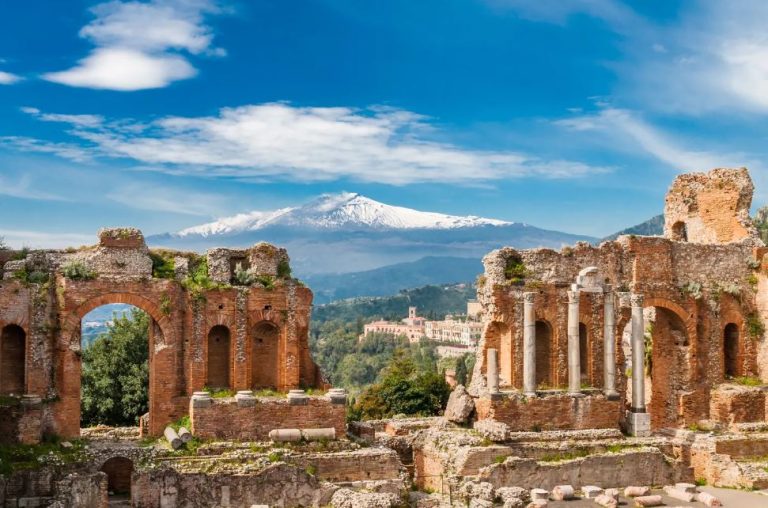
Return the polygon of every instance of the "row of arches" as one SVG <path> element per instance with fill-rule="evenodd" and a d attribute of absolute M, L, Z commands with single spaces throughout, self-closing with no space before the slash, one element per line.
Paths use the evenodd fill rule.
<path fill-rule="evenodd" d="M 536 354 L 536 384 L 542 388 L 555 386 L 553 367 L 553 328 L 547 320 L 540 319 L 535 322 Z M 494 323 L 487 333 L 491 343 L 500 341 L 500 373 L 503 384 L 520 388 L 522 382 L 520 369 L 515 369 L 512 364 L 514 356 L 512 340 L 508 327 L 500 323 Z M 722 379 L 727 380 L 743 375 L 743 370 L 741 365 L 742 351 L 739 326 L 735 323 L 726 323 L 722 333 Z M 685 326 L 680 318 L 672 312 L 662 308 L 658 308 L 659 319 L 663 319 L 656 333 L 667 333 L 671 336 L 663 342 L 678 346 L 688 346 L 688 340 Z M 590 384 L 590 371 L 594 361 L 593 344 L 586 324 L 580 321 L 579 330 L 581 378 L 583 384 Z M 648 371 L 652 369 L 652 354 L 648 359 Z M 625 359 L 629 358 L 629 351 L 625 349 Z"/>
<path fill-rule="evenodd" d="M 276 388 L 278 384 L 278 366 L 279 329 L 274 323 L 263 321 L 254 326 L 251 342 L 251 387 L 256 389 L 261 388 Z M 215 325 L 210 329 L 207 339 L 207 371 L 206 386 L 213 389 L 229 389 L 233 386 L 231 376 L 233 361 L 231 332 L 226 325 Z"/>

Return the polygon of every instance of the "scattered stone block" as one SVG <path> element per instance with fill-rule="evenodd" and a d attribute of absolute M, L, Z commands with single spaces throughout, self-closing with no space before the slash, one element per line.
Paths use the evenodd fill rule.
<path fill-rule="evenodd" d="M 532 502 L 539 500 L 543 500 L 545 501 L 549 499 L 549 491 L 539 488 L 530 490 L 530 497 Z"/>
<path fill-rule="evenodd" d="M 363 507 L 370 508 L 393 508 L 401 504 L 401 500 L 397 495 L 390 493 L 381 493 L 357 492 L 347 488 L 342 488 L 333 493 L 330 504 L 336 508 L 359 508 Z"/>
<path fill-rule="evenodd" d="M 323 428 L 305 429 L 301 429 L 301 434 L 302 438 L 309 441 L 336 440 L 336 435 L 335 428 Z"/>
<path fill-rule="evenodd" d="M 583 494 L 586 499 L 594 499 L 599 496 L 604 494 L 604 490 L 602 488 L 595 486 L 586 486 L 581 489 Z"/>
<path fill-rule="evenodd" d="M 695 500 L 703 504 L 708 507 L 721 507 L 722 505 L 721 501 L 713 495 L 707 492 L 700 492 L 695 495 Z"/>
<path fill-rule="evenodd" d="M 685 492 L 694 494 L 697 492 L 697 488 L 696 484 L 679 482 L 675 484 L 675 488 L 676 488 Z"/>
<path fill-rule="evenodd" d="M 179 437 L 183 443 L 185 443 L 189 442 L 192 438 L 193 437 L 190 431 L 184 427 L 180 427 L 178 434 Z"/>
<path fill-rule="evenodd" d="M 542 499 L 538 499 L 530 502 L 527 506 L 527 508 L 546 508 L 548 504 L 547 500 Z"/>
<path fill-rule="evenodd" d="M 552 499 L 555 500 L 560 501 L 572 499 L 574 498 L 574 490 L 573 486 L 569 485 L 558 485 L 553 488 L 552 495 Z"/>
<path fill-rule="evenodd" d="M 166 438 L 173 450 L 177 450 L 183 445 L 183 441 L 179 437 L 176 431 L 171 427 L 169 426 L 165 428 L 164 433 L 165 438 Z"/>
<path fill-rule="evenodd" d="M 693 501 L 695 494 L 687 492 L 678 488 L 675 486 L 665 486 L 663 489 L 664 491 L 669 497 L 687 502 Z"/>
<path fill-rule="evenodd" d="M 604 494 L 608 496 L 613 498 L 618 501 L 620 493 L 620 490 L 617 488 L 608 488 L 610 489 L 605 489 Z"/>
<path fill-rule="evenodd" d="M 664 504 L 660 495 L 648 495 L 644 496 L 634 497 L 634 505 L 641 508 L 650 507 L 661 506 Z"/>
<path fill-rule="evenodd" d="M 302 436 L 300 429 L 274 429 L 269 432 L 269 437 L 272 441 L 277 442 L 297 442 L 301 440 Z"/>
<path fill-rule="evenodd" d="M 445 410 L 444 417 L 449 421 L 460 424 L 466 423 L 474 410 L 474 401 L 463 385 L 458 385 L 451 393 Z"/>
<path fill-rule="evenodd" d="M 627 486 L 624 491 L 624 496 L 630 498 L 646 496 L 650 495 L 651 491 L 650 487 L 644 486 Z"/>
<path fill-rule="evenodd" d="M 496 496 L 506 503 L 508 501 L 520 500 L 522 507 L 526 502 L 530 501 L 530 496 L 529 491 L 520 487 L 501 487 L 496 490 Z"/>
<path fill-rule="evenodd" d="M 595 503 L 606 508 L 615 508 L 619 505 L 617 499 L 611 496 L 605 494 L 601 494 L 594 499 Z"/>
<path fill-rule="evenodd" d="M 304 390 L 297 389 L 289 390 L 287 397 L 290 405 L 308 405 L 309 398 L 306 394 Z"/>

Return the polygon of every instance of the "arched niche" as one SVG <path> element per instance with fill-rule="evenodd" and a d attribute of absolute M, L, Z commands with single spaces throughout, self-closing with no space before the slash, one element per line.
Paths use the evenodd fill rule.
<path fill-rule="evenodd" d="M 254 389 L 274 389 L 278 388 L 279 344 L 280 330 L 277 325 L 269 321 L 261 321 L 254 326 L 252 336 L 251 369 L 251 384 Z"/>
<path fill-rule="evenodd" d="M 536 358 L 536 382 L 537 386 L 542 386 L 551 387 L 552 383 L 551 368 L 552 327 L 546 320 L 537 320 L 535 324 Z"/>
<path fill-rule="evenodd" d="M 230 388 L 230 331 L 225 325 L 216 325 L 210 329 L 208 336 L 207 380 L 206 385 L 213 389 L 226 389 Z"/>
<path fill-rule="evenodd" d="M 23 328 L 13 323 L 2 328 L 0 335 L 0 394 L 5 395 L 22 395 L 25 391 L 26 355 L 26 334 Z"/>

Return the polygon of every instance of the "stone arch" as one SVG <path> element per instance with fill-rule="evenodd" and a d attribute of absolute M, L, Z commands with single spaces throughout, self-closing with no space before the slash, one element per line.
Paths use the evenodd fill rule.
<path fill-rule="evenodd" d="M 108 485 L 108 490 L 110 497 L 130 498 L 131 493 L 132 477 L 134 466 L 133 461 L 125 457 L 119 456 L 108 458 L 100 467 L 100 471 L 107 475 Z"/>
<path fill-rule="evenodd" d="M 536 382 L 537 386 L 543 385 L 552 386 L 552 371 L 551 366 L 553 334 L 552 328 L 549 322 L 539 318 L 535 323 L 536 361 Z"/>
<path fill-rule="evenodd" d="M 262 320 L 253 327 L 251 346 L 251 386 L 255 389 L 268 388 L 277 389 L 279 385 L 279 367 L 280 329 L 273 321 Z"/>
<path fill-rule="evenodd" d="M 683 242 L 687 242 L 688 240 L 687 224 L 683 221 L 676 221 L 672 226 L 671 230 L 672 236 L 672 240 L 677 241 Z"/>
<path fill-rule="evenodd" d="M 14 324 L 9 324 L 2 328 L 0 335 L 0 395 L 21 395 L 25 393 L 26 367 L 26 333 L 21 326 Z"/>
<path fill-rule="evenodd" d="M 206 385 L 211 388 L 216 389 L 229 389 L 231 386 L 230 364 L 231 354 L 231 336 L 229 328 L 224 325 L 216 325 L 210 328 L 207 338 L 207 378 Z"/>
<path fill-rule="evenodd" d="M 100 306 L 119 303 L 132 305 L 146 312 L 151 317 L 154 326 L 149 327 L 149 433 L 156 435 L 162 432 L 162 428 L 174 419 L 171 400 L 176 395 L 177 385 L 175 377 L 177 373 L 173 348 L 169 347 L 174 341 L 174 329 L 167 315 L 160 310 L 157 304 L 142 295 L 126 291 L 99 294 L 83 301 L 75 308 L 62 316 L 63 332 L 57 347 L 57 356 L 56 383 L 59 388 L 59 400 L 57 410 L 53 412 L 58 432 L 64 436 L 78 436 L 80 432 L 81 351 L 80 336 L 81 320 L 86 314 Z M 157 368 L 157 363 L 164 367 Z"/>
<path fill-rule="evenodd" d="M 740 331 L 738 325 L 732 322 L 725 325 L 723 332 L 723 375 L 724 379 L 733 378 L 738 377 L 741 373 L 740 363 L 741 351 Z"/>

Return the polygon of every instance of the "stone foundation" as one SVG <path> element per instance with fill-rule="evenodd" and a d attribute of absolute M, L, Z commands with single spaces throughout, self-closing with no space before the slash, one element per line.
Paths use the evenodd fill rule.
<path fill-rule="evenodd" d="M 39 399 L 24 399 L 8 398 L 0 402 L 0 445 L 17 444 L 35 444 L 41 442 L 43 427 L 43 413 L 42 404 Z"/>
<path fill-rule="evenodd" d="M 710 419 L 721 423 L 730 425 L 735 423 L 764 422 L 766 418 L 766 391 L 759 387 L 747 387 L 732 385 L 722 385 L 711 392 L 710 403 Z"/>
<path fill-rule="evenodd" d="M 268 398 L 254 398 L 252 403 L 243 404 L 232 398 L 220 399 L 211 399 L 207 405 L 201 405 L 193 398 L 190 404 L 189 414 L 192 422 L 191 432 L 197 437 L 204 439 L 212 438 L 255 441 L 269 439 L 269 431 L 276 429 L 287 429 L 335 428 L 337 440 L 346 436 L 346 406 L 342 404 L 335 404 L 324 397 L 307 397 L 306 404 L 292 405 L 288 399 Z"/>
<path fill-rule="evenodd" d="M 621 402 L 617 400 L 609 400 L 601 394 L 576 397 L 560 392 L 555 393 L 546 393 L 536 397 L 527 397 L 520 393 L 505 393 L 500 397 L 491 398 L 484 397 L 475 401 L 478 420 L 491 419 L 505 424 L 513 431 L 618 428 L 622 417 Z"/>

